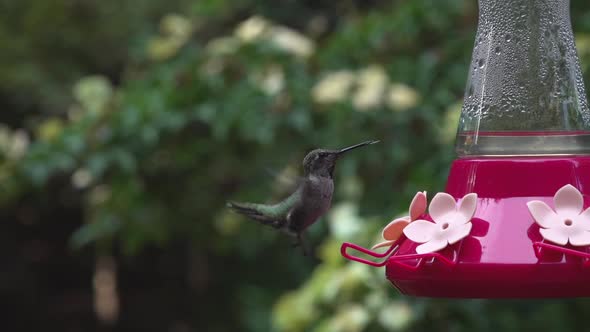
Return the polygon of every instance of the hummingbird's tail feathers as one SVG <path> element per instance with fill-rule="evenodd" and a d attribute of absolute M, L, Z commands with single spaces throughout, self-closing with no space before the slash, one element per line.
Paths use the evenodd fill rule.
<path fill-rule="evenodd" d="M 280 228 L 281 224 L 276 218 L 273 218 L 261 212 L 261 208 L 264 208 L 264 205 L 260 204 L 251 203 L 247 203 L 231 202 L 231 201 L 226 204 L 228 208 L 238 213 L 255 220 L 265 225 L 271 226 L 275 228 Z"/>

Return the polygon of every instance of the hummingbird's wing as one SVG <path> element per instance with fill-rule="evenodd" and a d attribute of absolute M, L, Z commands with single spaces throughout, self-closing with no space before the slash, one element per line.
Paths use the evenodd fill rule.
<path fill-rule="evenodd" d="M 278 172 L 270 168 L 266 167 L 265 172 L 274 179 L 273 183 L 273 187 L 275 191 L 282 193 L 291 193 L 295 192 L 300 185 L 307 179 L 304 177 L 293 174 L 289 170 L 285 170 Z"/>

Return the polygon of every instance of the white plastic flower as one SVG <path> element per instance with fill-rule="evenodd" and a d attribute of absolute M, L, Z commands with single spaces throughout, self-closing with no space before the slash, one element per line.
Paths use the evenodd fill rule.
<path fill-rule="evenodd" d="M 409 209 L 409 215 L 401 218 L 398 218 L 392 221 L 383 229 L 382 236 L 385 241 L 384 241 L 373 246 L 372 249 L 381 248 L 379 247 L 389 246 L 395 242 L 401 235 L 405 227 L 426 212 L 427 201 L 426 192 L 417 192 L 416 194 L 411 202 Z"/>
<path fill-rule="evenodd" d="M 438 251 L 444 248 L 449 244 L 453 244 L 464 238 L 470 233 L 472 226 L 471 220 L 476 210 L 477 194 L 471 193 L 464 196 L 458 207 L 455 200 L 451 195 L 444 193 L 437 193 L 433 199 L 429 208 L 429 214 L 434 221 L 434 223 L 424 220 L 417 220 L 408 225 L 402 232 L 411 240 L 421 244 L 416 249 L 417 254 L 423 254 Z"/>
<path fill-rule="evenodd" d="M 540 232 L 544 239 L 560 245 L 565 245 L 569 242 L 572 246 L 585 246 L 590 245 L 590 208 L 583 211 L 583 196 L 576 188 L 568 184 L 557 191 L 554 197 L 555 212 L 545 203 L 541 201 L 531 201 L 527 203 L 530 212 L 535 220 L 541 227 Z"/>

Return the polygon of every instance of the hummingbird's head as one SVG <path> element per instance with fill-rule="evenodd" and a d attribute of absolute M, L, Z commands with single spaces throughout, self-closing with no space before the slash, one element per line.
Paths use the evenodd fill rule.
<path fill-rule="evenodd" d="M 336 162 L 343 154 L 356 148 L 380 142 L 378 141 L 367 141 L 355 145 L 338 150 L 333 150 L 317 149 L 312 151 L 307 154 L 303 161 L 305 175 L 313 175 L 332 178 Z"/>

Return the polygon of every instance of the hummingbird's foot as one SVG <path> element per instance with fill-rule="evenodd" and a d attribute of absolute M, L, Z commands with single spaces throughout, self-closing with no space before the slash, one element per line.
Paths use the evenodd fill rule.
<path fill-rule="evenodd" d="M 297 236 L 295 244 L 294 242 L 294 247 L 300 246 L 302 250 L 304 256 L 308 256 L 310 255 L 310 251 L 309 248 L 303 238 L 303 234 L 302 233 L 298 233 Z"/>
<path fill-rule="evenodd" d="M 307 242 L 303 240 L 303 236 L 301 235 L 296 235 L 296 239 L 295 240 L 291 245 L 293 248 L 300 247 L 304 256 L 309 257 L 313 262 L 318 263 L 322 261 L 316 256 L 316 255 L 315 251 L 307 245 Z"/>

